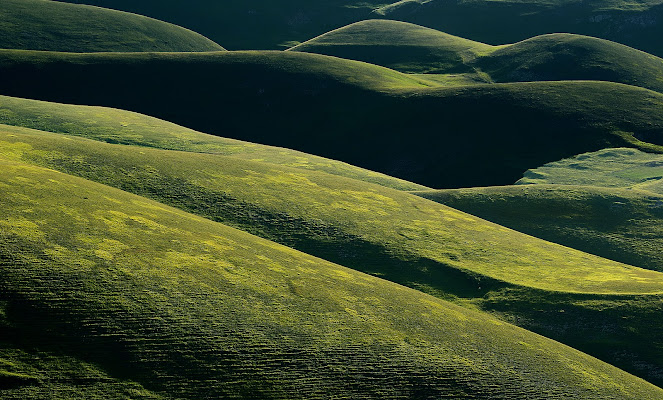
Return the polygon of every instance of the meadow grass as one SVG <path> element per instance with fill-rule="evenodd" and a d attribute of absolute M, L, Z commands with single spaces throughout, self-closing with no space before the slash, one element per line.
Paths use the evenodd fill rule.
<path fill-rule="evenodd" d="M 660 0 L 605 0 L 586 2 L 567 0 L 488 1 L 476 0 L 459 2 L 410 0 L 402 1 L 378 1 L 332 0 L 321 2 L 298 0 L 239 2 L 220 2 L 209 0 L 196 0 L 185 5 L 177 1 L 149 0 L 68 0 L 69 2 L 84 3 L 135 12 L 178 24 L 202 33 L 232 50 L 253 49 L 282 49 L 352 23 L 368 19 L 383 18 L 414 23 L 477 41 L 497 45 L 516 42 L 538 35 L 554 32 L 570 32 L 609 39 L 661 56 L 663 52 L 659 39 L 663 34 L 660 23 L 663 10 Z"/>
<path fill-rule="evenodd" d="M 628 142 L 630 133 L 649 143 L 659 143 L 663 122 L 663 95 L 640 88 L 604 82 L 536 82 L 457 87 L 441 87 L 436 83 L 373 65 L 325 56 L 293 52 L 230 52 L 175 54 L 73 54 L 23 51 L 0 51 L 0 71 L 6 79 L 0 82 L 0 90 L 7 95 L 78 104 L 95 104 L 132 110 L 161 118 L 204 132 L 237 139 L 289 148 L 338 160 L 430 187 L 441 188 L 512 184 L 527 169 L 584 152 L 625 145 L 643 148 L 648 143 Z"/>
<path fill-rule="evenodd" d="M 530 235 L 624 263 L 663 272 L 663 256 L 660 251 L 663 246 L 663 197 L 660 193 L 614 187 L 598 187 L 590 186 L 537 184 L 413 192 L 420 196 Z"/>
<path fill-rule="evenodd" d="M 483 83 L 501 82 L 581 80 L 609 81 L 637 86 L 661 92 L 663 88 L 663 59 L 627 46 L 606 40 L 580 35 L 556 33 L 538 36 L 513 44 L 494 46 L 457 37 L 438 31 L 409 23 L 385 20 L 369 20 L 352 24 L 329 32 L 293 47 L 288 50 L 321 54 L 368 62 L 408 73 L 425 73 L 435 80 L 437 74 L 450 75 L 459 75 L 466 78 L 454 81 L 459 85 L 468 85 L 468 77 Z M 449 85 L 450 79 L 436 78 Z"/>
<path fill-rule="evenodd" d="M 172 24 L 133 14 L 83 5 L 74 5 L 55 1 L 41 0 L 3 0 L 0 4 L 0 48 L 78 52 L 110 52 L 153 51 L 217 51 L 224 50 L 221 46 L 197 33 Z"/>
<path fill-rule="evenodd" d="M 249 232 L 347 267 L 402 284 L 470 308 L 487 310 L 502 318 L 580 349 L 656 383 L 660 371 L 663 347 L 649 345 L 663 330 L 655 316 L 662 306 L 661 295 L 644 293 L 659 292 L 663 284 L 660 273 L 638 269 L 530 237 L 407 193 L 339 176 L 213 154 L 200 154 L 103 143 L 86 139 L 7 126 L 2 129 L 0 152 L 4 158 L 48 167 L 120 188 Z M 32 225 L 12 220 L 12 224 L 29 232 Z M 108 250 L 102 247 L 97 255 L 109 258 Z M 630 318 L 624 319 L 624 304 L 628 304 Z M 582 335 L 568 333 L 569 326 L 577 328 Z M 573 310 L 561 317 L 558 310 Z"/>
<path fill-rule="evenodd" d="M 544 399 L 576 397 L 586 399 L 655 399 L 663 396 L 661 389 L 582 353 L 479 312 L 472 311 L 407 288 L 330 263 L 165 205 L 62 173 L 7 159 L 3 154 L 0 163 L 2 243 L 0 247 L 2 311 L 3 344 L 0 381 L 20 382 L 2 388 L 3 398 L 58 398 L 95 393 L 97 381 L 106 398 L 253 398 L 296 399 L 351 398 L 452 398 L 475 397 Z M 48 374 L 49 362 L 57 364 L 59 381 L 24 382 L 29 377 Z M 74 384 L 77 392 L 67 393 L 67 384 Z M 82 375 L 75 370 L 93 364 Z M 93 387 L 88 393 L 78 379 Z"/>
<path fill-rule="evenodd" d="M 0 96 L 0 124 L 19 126 L 68 135 L 77 136 L 109 143 L 132 145 L 172 150 L 214 154 L 245 160 L 256 161 L 311 170 L 317 170 L 332 174 L 379 184 L 401 190 L 421 190 L 427 187 L 357 167 L 349 164 L 288 149 L 268 146 L 206 134 L 155 118 L 140 114 L 122 110 L 103 107 L 79 106 Z"/>

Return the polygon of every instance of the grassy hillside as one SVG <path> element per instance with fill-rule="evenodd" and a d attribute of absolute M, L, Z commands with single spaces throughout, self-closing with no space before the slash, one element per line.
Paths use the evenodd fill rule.
<path fill-rule="evenodd" d="M 289 50 L 321 54 L 368 62 L 408 73 L 460 74 L 487 82 L 509 82 L 565 80 L 595 80 L 617 82 L 663 92 L 663 59 L 611 41 L 573 34 L 551 34 L 534 37 L 514 44 L 499 46 L 493 46 L 464 39 L 431 29 L 403 22 L 380 20 L 370 20 L 353 24 L 333 31 L 298 45 Z"/>
<path fill-rule="evenodd" d="M 629 86 L 595 82 L 556 82 L 486 85 L 479 87 L 435 88 L 433 83 L 377 66 L 325 56 L 293 52 L 231 52 L 199 54 L 70 54 L 3 50 L 0 54 L 0 71 L 6 79 L 0 82 L 2 94 L 71 103 L 103 105 L 138 111 L 216 135 L 291 148 L 339 160 L 435 188 L 509 184 L 517 180 L 525 170 L 572 155 L 608 147 L 631 145 L 655 151 L 658 147 L 628 140 L 632 133 L 649 142 L 660 142 L 663 125 L 663 95 Z"/>
<path fill-rule="evenodd" d="M 587 79 L 609 81 L 623 83 L 663 92 L 663 59 L 614 42 L 585 36 L 566 34 L 551 34 L 536 37 L 511 45 L 501 47 L 489 55 L 476 61 L 476 66 L 490 75 L 494 81 L 501 82 L 551 80 L 577 80 Z"/>
<path fill-rule="evenodd" d="M 249 3 L 239 0 L 224 1 L 196 0 L 185 2 L 174 0 L 143 0 L 139 2 L 128 0 L 67 0 L 71 2 L 92 4 L 135 12 L 182 25 L 208 36 L 234 50 L 245 49 L 274 49 L 292 42 L 301 42 L 351 23 L 372 18 L 384 18 L 414 23 L 478 41 L 493 44 L 513 43 L 537 35 L 558 32 L 568 32 L 605 38 L 662 56 L 663 48 L 658 38 L 663 36 L 662 26 L 663 7 L 660 0 L 646 0 L 634 2 L 611 0 L 579 2 L 569 0 L 485 1 L 481 0 L 450 2 L 441 0 L 369 1 L 334 0 L 319 2 L 296 0 L 278 1 L 259 0 Z"/>
<path fill-rule="evenodd" d="M 663 157 L 659 154 L 652 154 L 628 148 L 616 148 L 578 155 L 574 157 L 549 163 L 538 168 L 527 171 L 517 184 L 539 184 L 586 185 L 602 187 L 613 187 L 643 190 L 663 195 Z"/>
<path fill-rule="evenodd" d="M 0 209 L 2 216 L 1 275 L 3 347 L 3 377 L 23 376 L 11 385 L 3 384 L 2 398 L 61 398 L 68 395 L 67 384 L 73 381 L 86 397 L 99 387 L 109 390 L 100 394 L 106 398 L 192 398 L 230 398 L 255 397 L 280 399 L 345 398 L 426 398 L 487 396 L 503 399 L 523 398 L 654 399 L 663 396 L 660 389 L 570 348 L 499 321 L 481 313 L 470 311 L 412 290 L 329 263 L 181 211 L 98 184 L 3 158 L 0 179 L 4 193 Z M 71 376 L 70 381 L 42 381 L 45 359 L 59 361 L 59 377 Z M 103 372 L 80 383 L 74 370 L 90 363 Z"/>
<path fill-rule="evenodd" d="M 559 32 L 566 32 L 603 38 L 627 45 L 663 57 L 663 47 L 658 39 L 663 35 L 663 3 L 659 0 L 647 0 L 631 2 L 616 0 L 607 0 L 588 2 L 578 2 L 570 0 L 557 0 L 495 1 L 475 0 L 460 2 L 450 2 L 442 0 L 406 0 L 382 7 L 375 11 L 375 15 L 390 19 L 405 21 L 440 30 L 451 34 L 494 45 L 517 42 L 537 35 Z"/>
<path fill-rule="evenodd" d="M 607 258 L 649 269 L 663 271 L 663 256 L 660 251 L 663 247 L 663 197 L 650 192 L 629 189 L 566 185 L 551 185 L 541 184 L 415 192 L 416 194 L 527 234 Z"/>
<path fill-rule="evenodd" d="M 654 316 L 661 311 L 661 295 L 632 294 L 661 291 L 660 274 L 632 268 L 529 237 L 403 192 L 337 176 L 209 154 L 196 154 L 110 144 L 13 127 L 4 127 L 2 140 L 2 156 L 68 172 L 149 197 L 219 222 L 225 223 L 335 262 L 448 299 L 497 313 L 503 318 L 581 349 L 657 383 L 657 376 L 663 369 L 660 362 L 663 348 L 650 345 L 663 331 L 663 327 Z M 624 320 L 624 305 L 628 306 L 630 318 Z M 560 309 L 569 311 L 561 316 Z"/>
<path fill-rule="evenodd" d="M 355 23 L 324 34 L 293 47 L 288 50 L 329 55 L 349 59 L 364 61 L 408 73 L 460 73 L 475 72 L 468 64 L 480 54 L 494 50 L 491 46 L 446 34 L 442 32 L 408 23 L 384 20 L 368 20 Z"/>
<path fill-rule="evenodd" d="M 152 117 L 123 110 L 100 107 L 79 106 L 0 96 L 0 123 L 5 124 L 82 137 L 112 143 L 144 146 L 154 148 L 202 153 L 217 154 L 239 159 L 264 162 L 298 168 L 321 171 L 332 174 L 374 183 L 402 190 L 422 190 L 426 187 L 337 161 L 287 149 L 261 145 L 205 134 Z"/>
<path fill-rule="evenodd" d="M 0 4 L 0 48 L 78 52 L 97 52 L 114 51 L 118 52 L 137 51 L 217 51 L 225 49 L 210 40 L 195 32 L 164 22 L 133 14 L 83 5 L 75 5 L 45 0 L 3 0 Z"/>

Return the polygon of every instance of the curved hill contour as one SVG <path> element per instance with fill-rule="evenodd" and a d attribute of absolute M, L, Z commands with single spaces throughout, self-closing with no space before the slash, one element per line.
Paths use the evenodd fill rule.
<path fill-rule="evenodd" d="M 107 397 L 162 398 L 242 398 L 305 399 L 334 397 L 407 399 L 412 398 L 470 397 L 513 398 L 654 399 L 663 396 L 661 389 L 570 348 L 487 316 L 385 281 L 356 272 L 163 205 L 98 184 L 3 158 L 0 162 L 0 183 L 5 194 L 0 203 L 2 234 L 0 249 L 2 308 L 3 347 L 2 380 L 15 375 L 18 383 L 2 386 L 3 398 L 56 398 L 65 394 L 72 382 L 60 379 L 79 363 L 93 363 L 107 375 L 79 383 L 79 392 L 88 387 L 110 387 L 129 378 L 139 384 Z M 39 360 L 55 353 L 62 361 L 57 375 L 39 369 Z M 140 390 L 140 383 L 148 386 L 152 393 Z"/>
<path fill-rule="evenodd" d="M 493 46 L 461 38 L 420 26 L 403 22 L 384 20 L 368 20 L 352 24 L 324 34 L 293 47 L 287 50 L 322 54 L 367 62 L 410 73 L 458 73 L 475 72 L 469 64 L 480 54 L 493 50 Z"/>
<path fill-rule="evenodd" d="M 0 5 L 0 48 L 9 49 L 42 50 L 72 52 L 121 52 L 144 51 L 223 51 L 222 47 L 196 32 L 165 22 L 134 14 L 84 5 L 75 5 L 49 0 L 1 0 Z"/>
<path fill-rule="evenodd" d="M 663 142 L 663 95 L 646 89 L 606 82 L 544 82 L 499 84 L 468 87 L 441 88 L 430 82 L 378 66 L 326 56 L 294 52 L 254 52 L 81 54 L 0 50 L 0 92 L 7 95 L 70 103 L 102 105 L 132 110 L 168 120 L 201 131 L 227 137 L 290 148 L 342 161 L 434 188 L 510 184 L 522 176 L 523 171 L 582 152 L 627 145 L 654 150 L 659 147 L 631 140 L 634 136 L 653 143 Z"/>

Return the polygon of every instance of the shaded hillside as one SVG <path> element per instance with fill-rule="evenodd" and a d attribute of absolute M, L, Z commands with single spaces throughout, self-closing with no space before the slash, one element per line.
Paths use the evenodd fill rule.
<path fill-rule="evenodd" d="M 660 389 L 572 349 L 487 316 L 339 266 L 124 192 L 60 173 L 2 159 L 0 181 L 7 196 L 2 199 L 1 291 L 4 365 L 13 364 L 16 376 L 39 366 L 37 361 L 17 363 L 21 351 L 40 357 L 55 352 L 64 362 L 59 366 L 62 377 L 79 363 L 94 363 L 108 374 L 102 384 L 109 386 L 130 378 L 165 398 L 230 398 L 253 397 L 284 399 L 341 397 L 364 398 L 423 398 L 488 396 L 498 399 L 528 398 L 645 399 L 663 396 Z M 38 382 L 3 387 L 3 398 L 56 398 L 67 393 L 65 383 L 60 387 Z M 132 397 L 149 397 L 136 385 Z M 128 392 L 110 393 L 108 398 L 120 398 Z"/>
<path fill-rule="evenodd" d="M 663 256 L 660 251 L 663 247 L 663 196 L 645 191 L 570 185 L 542 185 L 523 185 L 416 192 L 416 194 L 527 234 L 603 257 L 649 269 L 663 271 Z"/>
<path fill-rule="evenodd" d="M 460 73 L 475 72 L 469 64 L 480 54 L 494 50 L 492 46 L 449 35 L 439 31 L 407 23 L 384 20 L 369 20 L 352 24 L 324 34 L 293 47 L 288 50 L 328 55 L 367 62 L 410 73 Z"/>
<path fill-rule="evenodd" d="M 144 146 L 154 148 L 202 153 L 217 154 L 239 159 L 263 162 L 297 168 L 322 171 L 328 173 L 374 183 L 402 190 L 420 190 L 426 187 L 337 161 L 287 149 L 261 145 L 202 133 L 152 117 L 123 110 L 99 107 L 68 105 L 25 99 L 0 96 L 0 123 L 5 124 L 82 137 L 112 143 Z"/>
<path fill-rule="evenodd" d="M 663 5 L 660 0 L 647 0 L 635 2 L 627 2 L 616 0 L 607 0 L 588 2 L 579 2 L 568 0 L 541 1 L 537 0 L 517 1 L 492 1 L 476 0 L 460 2 L 450 2 L 442 0 L 405 0 L 376 10 L 375 15 L 390 19 L 405 21 L 440 30 L 451 34 L 494 45 L 517 42 L 538 35 L 559 32 L 567 32 L 603 38 L 627 45 L 663 57 L 663 46 L 658 38 L 663 37 Z"/>
<path fill-rule="evenodd" d="M 658 384 L 663 347 L 651 344 L 663 331 L 663 326 L 655 316 L 661 312 L 660 295 L 642 295 L 657 290 L 661 274 L 636 269 L 526 236 L 409 194 L 366 183 L 313 171 L 299 170 L 262 162 L 246 161 L 210 154 L 196 154 L 110 144 L 13 127 L 5 127 L 2 142 L 3 157 L 49 167 L 118 187 L 279 242 L 317 256 L 472 307 L 481 307 L 515 323 L 578 348 Z M 630 318 L 623 318 L 625 307 Z M 530 289 L 519 284 L 547 290 Z"/>
<path fill-rule="evenodd" d="M 557 80 L 599 80 L 623 83 L 663 92 L 663 59 L 614 42 L 585 36 L 566 34 L 550 34 L 536 37 L 511 45 L 501 47 L 489 55 L 478 60 L 476 65 L 498 82 Z"/>
<path fill-rule="evenodd" d="M 91 4 L 135 12 L 178 24 L 199 32 L 234 50 L 247 49 L 274 49 L 292 42 L 301 42 L 351 23 L 372 18 L 384 18 L 414 23 L 477 41 L 493 44 L 513 43 L 537 35 L 558 32 L 568 32 L 599 37 L 623 43 L 663 57 L 663 48 L 658 38 L 663 37 L 663 7 L 660 0 L 648 0 L 636 2 L 605 0 L 590 2 L 577 2 L 569 0 L 542 1 L 538 0 L 518 1 L 486 1 L 480 0 L 457 2 L 412 0 L 398 1 L 364 1 L 336 0 L 321 2 L 290 0 L 277 2 L 260 0 L 249 3 L 239 0 L 229 0 L 222 3 L 208 0 L 196 0 L 185 2 L 174 0 L 143 0 L 139 2 L 128 0 L 68 0 L 74 2 Z"/>
<path fill-rule="evenodd" d="M 347 162 L 431 187 L 451 187 L 508 184 L 518 179 L 525 170 L 578 153 L 623 145 L 642 146 L 627 139 L 633 134 L 650 142 L 660 141 L 663 127 L 663 95 L 636 87 L 600 82 L 553 82 L 491 85 L 453 88 L 431 88 L 433 83 L 373 65 L 317 55 L 293 52 L 229 52 L 210 54 L 169 54 L 81 55 L 3 50 L 0 54 L 0 71 L 6 79 L 0 82 L 0 92 L 9 95 L 72 103 L 105 105 L 146 113 L 202 131 L 222 136 L 291 148 Z"/>
<path fill-rule="evenodd" d="M 1 0 L 0 5 L 0 48 L 78 52 L 135 51 L 220 51 L 224 48 L 195 32 L 167 23 L 138 15 L 82 5 L 74 5 L 45 0 Z"/>
<path fill-rule="evenodd" d="M 552 81 L 563 80 L 593 80 L 617 82 L 663 92 L 663 59 L 618 43 L 591 37 L 569 34 L 551 34 L 534 37 L 518 43 L 499 46 L 492 46 L 454 36 L 438 31 L 403 22 L 380 20 L 370 20 L 357 23 L 335 30 L 291 48 L 290 50 L 329 55 L 373 63 L 408 73 L 453 74 L 487 82 Z M 437 75 L 430 75 L 430 79 L 436 79 Z"/>

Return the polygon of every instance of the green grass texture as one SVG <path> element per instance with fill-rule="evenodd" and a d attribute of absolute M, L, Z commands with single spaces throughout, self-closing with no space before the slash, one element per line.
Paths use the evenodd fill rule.
<path fill-rule="evenodd" d="M 516 182 L 520 184 L 542 184 L 585 185 L 602 187 L 634 189 L 663 194 L 663 155 L 647 153 L 631 148 L 612 148 L 583 154 L 546 164 L 538 168 L 526 171 L 522 179 Z"/>
<path fill-rule="evenodd" d="M 456 2 L 437 0 L 374 1 L 338 0 L 315 2 L 300 0 L 285 0 L 277 2 L 266 0 L 246 1 L 232 0 L 221 2 L 209 0 L 193 0 L 186 3 L 178 0 L 67 0 L 71 2 L 85 3 L 139 13 L 181 25 L 201 33 L 234 50 L 251 49 L 274 49 L 288 47 L 346 25 L 363 20 L 381 18 L 410 22 L 493 45 L 516 42 L 538 35 L 554 32 L 568 32 L 604 38 L 628 45 L 663 57 L 663 48 L 658 38 L 663 37 L 662 25 L 663 7 L 660 0 L 605 0 L 586 2 L 567 0 L 503 0 L 497 1 L 475 0 Z"/>
<path fill-rule="evenodd" d="M 212 154 L 199 154 L 104 143 L 87 139 L 6 126 L 0 139 L 2 157 L 55 169 L 123 189 L 240 229 L 339 264 L 405 285 L 466 306 L 493 312 L 499 317 L 580 349 L 656 383 L 662 364 L 663 347 L 651 344 L 663 331 L 663 326 L 655 316 L 661 311 L 662 295 L 656 294 L 663 286 L 661 274 L 624 265 L 530 237 L 404 192 L 334 175 Z"/>
<path fill-rule="evenodd" d="M 658 399 L 663 393 L 659 388 L 575 350 L 490 317 L 389 282 L 357 272 L 134 195 L 65 174 L 7 159 L 3 154 L 0 169 L 2 239 L 0 249 L 2 300 L 0 366 L 3 398 L 267 398 L 276 399 L 371 398 L 431 398 L 560 399 L 572 397 L 586 399 Z"/>
<path fill-rule="evenodd" d="M 472 41 L 420 26 L 403 22 L 384 20 L 368 20 L 346 26 L 300 44 L 288 50 L 321 54 L 362 61 L 380 65 L 403 72 L 454 75 L 464 75 L 486 83 L 499 82 L 580 80 L 608 81 L 632 85 L 663 92 L 663 59 L 615 42 L 586 36 L 567 34 L 551 34 L 539 36 L 510 45 L 494 46 Z"/>
<path fill-rule="evenodd" d="M 614 187 L 609 188 L 589 186 L 537 184 L 414 192 L 421 196 L 518 231 L 606 258 L 652 270 L 663 271 L 663 256 L 661 252 L 663 245 L 663 196 L 652 192 Z"/>
<path fill-rule="evenodd" d="M 346 162 L 433 188 L 503 185 L 512 183 L 522 176 L 523 171 L 563 158 L 608 147 L 629 146 L 657 151 L 663 141 L 663 95 L 637 87 L 604 82 L 549 82 L 515 83 L 461 87 L 441 87 L 435 83 L 378 66 L 326 56 L 293 52 L 262 52 L 81 54 L 0 50 L 1 92 L 7 95 L 68 103 L 101 105 L 137 111 L 215 135 L 294 149 Z"/>
<path fill-rule="evenodd" d="M 422 190 L 426 187 L 337 161 L 283 148 L 279 148 L 225 138 L 202 133 L 168 122 L 144 115 L 123 110 L 99 107 L 70 105 L 0 96 L 0 124 L 19 126 L 92 139 L 109 143 L 144 146 L 155 148 L 214 154 L 245 160 L 264 162 L 296 168 L 321 171 L 332 174 L 374 183 L 401 190 Z"/>
<path fill-rule="evenodd" d="M 110 52 L 153 51 L 219 51 L 224 50 L 221 46 L 195 32 L 167 23 L 150 18 L 129 13 L 82 5 L 75 5 L 45 0 L 3 0 L 0 4 L 0 48 L 78 52 Z"/>

